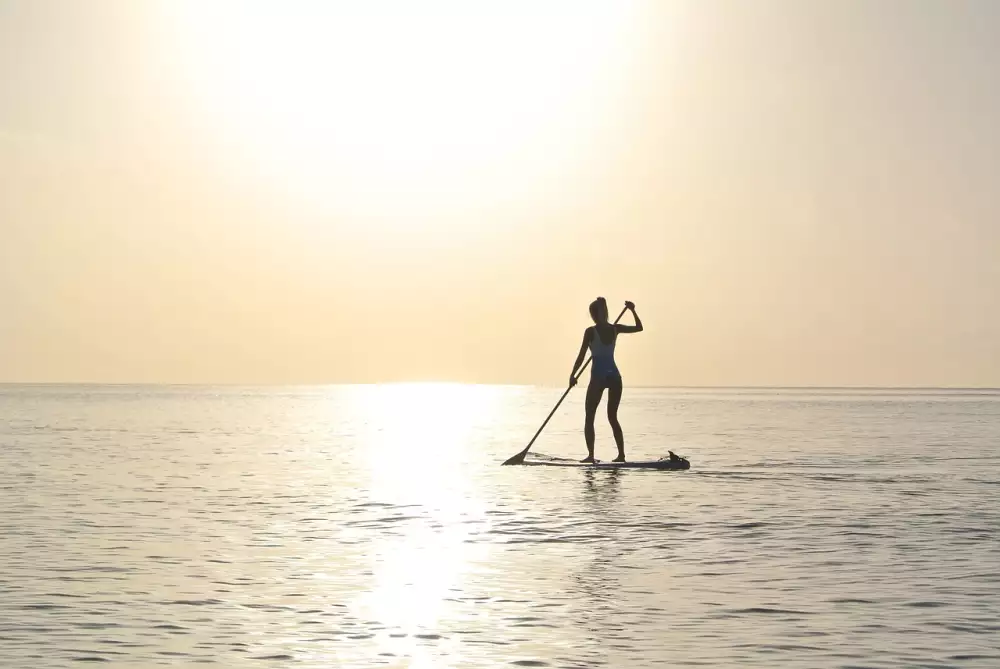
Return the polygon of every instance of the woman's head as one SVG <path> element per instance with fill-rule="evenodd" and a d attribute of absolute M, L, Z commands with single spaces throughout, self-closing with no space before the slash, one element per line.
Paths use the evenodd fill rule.
<path fill-rule="evenodd" d="M 608 313 L 606 300 L 602 297 L 599 297 L 589 305 L 590 314 L 595 323 L 595 324 L 606 323 L 608 319 Z"/>

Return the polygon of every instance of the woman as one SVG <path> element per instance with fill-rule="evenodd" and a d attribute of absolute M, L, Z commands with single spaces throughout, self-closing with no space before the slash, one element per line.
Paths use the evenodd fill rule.
<path fill-rule="evenodd" d="M 592 356 L 592 371 L 586 397 L 585 434 L 588 456 L 580 462 L 594 463 L 594 444 L 595 438 L 594 421 L 597 409 L 605 389 L 609 391 L 607 410 L 609 422 L 613 431 L 619 453 L 613 462 L 625 462 L 623 432 L 616 416 L 622 393 L 622 379 L 614 359 L 614 349 L 618 333 L 642 332 L 643 327 L 632 302 L 626 301 L 625 306 L 632 314 L 635 324 L 631 326 L 608 323 L 607 302 L 602 296 L 588 306 L 595 325 L 585 330 L 581 347 L 570 377 L 570 385 L 576 385 L 576 374 L 583 362 L 584 356 L 589 346 Z"/>

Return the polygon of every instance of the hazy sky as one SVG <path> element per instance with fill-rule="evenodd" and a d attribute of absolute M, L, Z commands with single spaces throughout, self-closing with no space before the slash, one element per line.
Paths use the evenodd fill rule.
<path fill-rule="evenodd" d="M 636 301 L 647 331 L 620 341 L 618 358 L 627 385 L 1000 385 L 1000 4 L 992 0 L 707 0 L 634 2 L 322 2 L 206 0 L 0 1 L 0 381 L 353 382 L 420 380 L 564 384 L 595 296 Z"/>

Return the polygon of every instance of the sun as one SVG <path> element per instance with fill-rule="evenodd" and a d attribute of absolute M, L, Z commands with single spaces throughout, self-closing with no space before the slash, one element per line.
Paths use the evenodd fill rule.
<path fill-rule="evenodd" d="M 623 0 L 473 0 L 337 1 L 183 0 L 164 4 L 165 26 L 192 101 L 213 132 L 230 143 L 240 168 L 256 175 L 265 185 L 339 213 L 436 213 L 486 199 L 507 199 L 545 188 L 550 178 L 585 161 L 625 74 L 631 32 L 637 22 L 633 3 Z"/>

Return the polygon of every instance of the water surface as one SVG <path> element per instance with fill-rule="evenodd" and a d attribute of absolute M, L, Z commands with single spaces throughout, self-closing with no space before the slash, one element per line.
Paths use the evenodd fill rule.
<path fill-rule="evenodd" d="M 499 467 L 499 463 L 523 447 L 562 392 L 543 388 L 401 385 L 291 388 L 0 386 L 0 667 L 70 667 L 87 660 L 120 666 L 459 667 L 531 666 L 546 667 L 1000 667 L 1000 394 L 983 391 L 848 391 L 627 389 L 621 412 L 631 459 L 655 459 L 671 449 L 692 461 L 690 472 L 590 471 L 559 467 Z M 582 392 L 575 392 L 558 412 L 533 449 L 549 457 L 582 457 Z M 610 430 L 598 422 L 598 458 L 614 457 Z"/>

